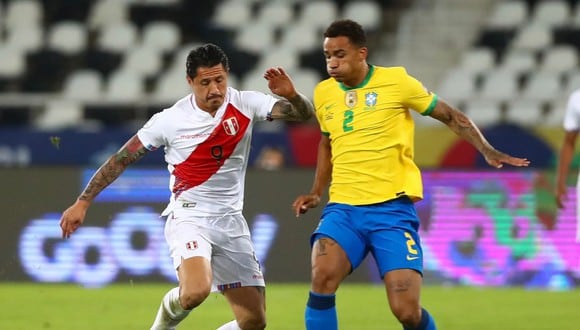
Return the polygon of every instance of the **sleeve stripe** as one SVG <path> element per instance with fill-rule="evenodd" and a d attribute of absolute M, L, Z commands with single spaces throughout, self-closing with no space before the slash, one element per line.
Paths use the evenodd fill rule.
<path fill-rule="evenodd" d="M 431 102 L 427 108 L 426 110 L 421 113 L 423 116 L 427 116 L 431 114 L 435 107 L 438 101 L 438 97 L 437 94 L 434 94 L 434 96 Z"/>
<path fill-rule="evenodd" d="M 328 137 L 331 135 L 329 134 L 331 133 L 327 132 L 322 131 L 322 133 L 321 131 L 322 135 L 324 135 Z"/>

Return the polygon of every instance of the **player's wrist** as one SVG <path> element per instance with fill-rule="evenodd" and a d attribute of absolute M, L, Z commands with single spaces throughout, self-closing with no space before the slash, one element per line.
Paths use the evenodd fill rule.
<path fill-rule="evenodd" d="M 75 203 L 76 205 L 85 208 L 83 209 L 88 209 L 91 203 L 92 202 L 82 197 L 78 197 Z"/>

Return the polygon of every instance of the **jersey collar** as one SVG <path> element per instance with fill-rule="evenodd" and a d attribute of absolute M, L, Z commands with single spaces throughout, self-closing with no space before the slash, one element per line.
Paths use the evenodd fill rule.
<path fill-rule="evenodd" d="M 358 85 L 353 87 L 349 87 L 340 82 L 339 85 L 342 90 L 346 91 L 354 89 L 360 88 L 367 84 L 371 77 L 374 71 L 374 65 L 367 65 L 369 66 L 369 70 L 364 80 Z"/>

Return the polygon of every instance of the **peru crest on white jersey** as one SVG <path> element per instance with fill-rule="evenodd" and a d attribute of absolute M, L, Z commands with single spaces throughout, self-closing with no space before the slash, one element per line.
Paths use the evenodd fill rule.
<path fill-rule="evenodd" d="M 255 120 L 265 120 L 277 100 L 272 96 L 258 92 L 244 91 L 228 88 L 224 103 L 218 110 L 214 117 L 199 108 L 195 103 L 194 96 L 190 95 L 178 101 L 175 105 L 154 115 L 137 133 L 140 140 L 147 149 L 153 150 L 163 146 L 170 176 L 171 201 L 162 215 L 167 215 L 176 207 L 186 208 L 199 215 L 214 215 L 241 212 L 243 205 L 244 182 L 251 139 L 251 131 Z"/>

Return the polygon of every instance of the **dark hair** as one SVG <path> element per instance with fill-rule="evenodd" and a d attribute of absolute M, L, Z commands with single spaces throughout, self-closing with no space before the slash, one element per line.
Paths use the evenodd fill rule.
<path fill-rule="evenodd" d="M 217 65 L 222 64 L 225 70 L 229 72 L 229 61 L 227 56 L 221 48 L 214 44 L 208 43 L 210 44 L 205 44 L 190 51 L 187 57 L 186 64 L 186 72 L 189 77 L 193 79 L 197 73 L 197 69 L 201 67 L 212 67 Z"/>
<path fill-rule="evenodd" d="M 344 36 L 348 38 L 350 42 L 358 47 L 366 47 L 367 40 L 366 35 L 364 30 L 360 24 L 352 20 L 346 19 L 341 20 L 337 20 L 330 24 L 324 33 L 324 37 L 329 38 L 333 38 L 337 37 Z"/>

